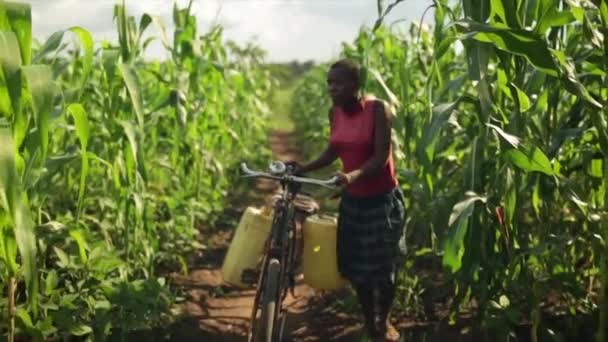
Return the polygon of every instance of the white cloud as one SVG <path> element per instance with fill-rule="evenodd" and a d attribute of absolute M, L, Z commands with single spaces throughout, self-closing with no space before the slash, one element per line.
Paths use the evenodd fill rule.
<path fill-rule="evenodd" d="M 339 51 L 341 41 L 351 41 L 362 24 L 372 25 L 377 16 L 376 0 L 196 0 L 193 5 L 200 31 L 204 31 L 216 20 L 225 27 L 225 38 L 243 43 L 254 38 L 256 42 L 268 52 L 268 59 L 275 61 L 302 60 L 323 60 L 335 56 Z M 116 36 L 113 19 L 113 8 L 116 0 L 55 0 L 51 1 L 39 0 L 30 0 L 33 11 L 33 27 L 34 35 L 44 39 L 54 32 L 72 26 L 81 26 L 91 31 L 96 40 L 106 39 L 115 40 Z M 138 18 L 144 13 L 158 15 L 164 20 L 169 33 L 173 30 L 172 21 L 173 2 L 161 0 L 126 1 L 129 14 Z M 389 21 L 401 18 L 418 21 L 425 8 L 433 2 L 430 0 L 408 0 L 399 5 L 388 18 Z M 148 51 L 155 55 L 163 55 L 159 44 L 155 44 Z M 178 5 L 184 6 L 188 5 L 188 0 L 177 0 Z M 433 18 L 430 12 L 426 21 Z"/>

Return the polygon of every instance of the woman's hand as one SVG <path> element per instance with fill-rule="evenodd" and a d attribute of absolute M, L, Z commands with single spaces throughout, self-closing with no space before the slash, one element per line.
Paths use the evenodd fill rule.
<path fill-rule="evenodd" d="M 342 188 L 344 188 L 348 186 L 348 185 L 352 183 L 352 176 L 349 174 L 341 172 L 339 172 L 334 175 L 337 177 L 336 185 L 337 185 Z"/>
<path fill-rule="evenodd" d="M 338 172 L 333 175 L 337 178 L 335 185 L 339 188 L 336 192 L 329 196 L 329 199 L 334 200 L 340 197 L 342 193 L 348 185 L 352 183 L 353 180 L 351 175 L 342 172 Z"/>
<path fill-rule="evenodd" d="M 295 161 L 290 161 L 285 163 L 290 170 L 293 175 L 300 175 L 302 172 L 303 165 Z"/>

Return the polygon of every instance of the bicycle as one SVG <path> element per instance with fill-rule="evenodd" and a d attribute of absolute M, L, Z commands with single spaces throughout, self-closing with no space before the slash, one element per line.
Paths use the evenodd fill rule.
<path fill-rule="evenodd" d="M 333 188 L 337 181 L 336 177 L 324 180 L 301 177 L 293 175 L 293 166 L 276 161 L 270 164 L 270 172 L 251 171 L 244 162 L 241 167 L 247 178 L 264 178 L 279 181 L 282 189 L 281 195 L 275 203 L 271 231 L 265 246 L 258 278 L 255 297 L 248 329 L 248 342 L 273 342 L 281 340 L 286 320 L 286 311 L 282 304 L 286 297 L 289 289 L 293 295 L 295 284 L 295 249 L 296 243 L 295 214 L 296 209 L 294 202 L 303 184 L 309 184 Z"/>

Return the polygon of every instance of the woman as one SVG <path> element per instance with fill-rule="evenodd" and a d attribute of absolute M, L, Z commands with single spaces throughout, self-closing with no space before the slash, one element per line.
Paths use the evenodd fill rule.
<path fill-rule="evenodd" d="M 298 168 L 298 173 L 306 173 L 329 165 L 340 157 L 344 170 L 338 174 L 339 182 L 343 189 L 339 211 L 337 252 L 339 272 L 355 287 L 363 313 L 368 334 L 375 340 L 397 341 L 399 337 L 397 330 L 390 324 L 389 318 L 395 295 L 397 274 L 405 253 L 404 232 L 404 219 L 405 213 L 403 196 L 396 177 L 391 145 L 391 131 L 392 113 L 385 103 L 368 96 L 363 97 L 360 93 L 360 66 L 349 60 L 340 60 L 330 67 L 327 77 L 328 88 L 333 104 L 329 112 L 330 136 L 327 148 L 317 159 Z"/>

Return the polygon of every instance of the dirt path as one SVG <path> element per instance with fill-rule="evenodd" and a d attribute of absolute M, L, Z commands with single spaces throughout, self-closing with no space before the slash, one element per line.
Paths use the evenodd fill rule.
<path fill-rule="evenodd" d="M 147 331 L 130 340 L 136 341 L 225 342 L 244 342 L 256 290 L 241 290 L 223 283 L 220 270 L 234 231 L 244 207 L 251 205 L 258 206 L 270 199 L 277 189 L 272 181 L 259 180 L 255 186 L 255 191 L 238 203 L 233 203 L 226 216 L 230 223 L 202 229 L 200 233 L 207 247 L 201 251 L 199 256 L 189 262 L 189 275 L 171 275 L 172 286 L 182 289 L 186 294 L 185 299 L 181 304 L 182 316 L 167 329 Z M 348 292 L 323 294 L 302 283 L 298 283 L 295 290 L 295 298 L 289 295 L 286 300 L 289 310 L 284 341 L 320 341 L 357 342 L 362 341 L 362 325 L 358 316 L 339 311 L 334 304 L 340 300 L 347 303 L 356 310 L 358 306 L 352 296 L 348 296 Z M 426 291 L 430 296 L 430 312 L 434 312 L 430 321 L 422 322 L 400 315 L 395 322 L 402 334 L 402 341 L 415 342 L 435 342 L 447 340 L 454 342 L 483 341 L 486 336 L 473 333 L 467 329 L 462 330 L 463 326 L 448 326 L 446 318 L 447 312 L 444 304 L 432 309 L 437 300 L 436 295 L 443 293 L 441 281 L 436 286 L 431 283 L 426 284 Z M 300 160 L 294 134 L 289 132 L 275 131 L 269 135 L 268 141 L 276 160 Z M 421 267 L 433 269 L 429 264 Z"/>
<path fill-rule="evenodd" d="M 231 238 L 234 227 L 226 227 L 212 237 L 208 247 L 191 268 L 188 276 L 176 276 L 173 282 L 187 291 L 188 296 L 184 306 L 187 317 L 174 327 L 173 339 L 181 341 L 244 341 L 255 290 L 240 290 L 223 284 L 220 269 Z M 361 326 L 357 318 L 333 310 L 330 305 L 338 294 L 321 294 L 304 284 L 298 283 L 295 291 L 296 297 L 288 296 L 286 303 L 289 307 L 289 312 L 286 329 L 286 341 L 359 341 Z M 269 142 L 276 160 L 299 160 L 300 156 L 296 147 L 295 137 L 289 132 L 274 131 L 269 136 Z M 260 198 L 268 199 L 276 190 L 271 182 L 260 180 L 256 186 Z M 252 202 L 245 205 L 258 205 L 262 204 Z"/>

